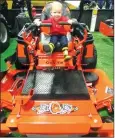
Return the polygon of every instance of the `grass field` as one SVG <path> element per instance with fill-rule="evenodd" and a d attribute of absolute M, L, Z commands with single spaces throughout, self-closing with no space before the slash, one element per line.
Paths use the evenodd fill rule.
<path fill-rule="evenodd" d="M 97 62 L 97 68 L 99 68 L 105 71 L 112 82 L 113 82 L 114 78 L 114 41 L 110 38 L 101 34 L 102 33 L 96 32 L 94 34 L 93 32 L 94 39 L 94 43 L 97 49 L 97 53 L 98 57 Z"/>
<path fill-rule="evenodd" d="M 93 34 L 94 38 L 94 43 L 97 49 L 98 60 L 97 61 L 97 68 L 99 68 L 105 71 L 112 82 L 113 82 L 113 75 L 114 71 L 113 69 L 114 65 L 113 67 L 114 59 L 114 44 L 113 40 L 108 37 L 105 36 L 98 32 L 94 32 Z M 10 41 L 10 45 L 8 49 L 3 53 L 1 55 L 1 64 L 0 69 L 1 71 L 5 71 L 7 69 L 4 60 L 5 59 L 9 56 L 13 54 L 16 48 L 17 44 L 16 39 L 12 38 Z"/>

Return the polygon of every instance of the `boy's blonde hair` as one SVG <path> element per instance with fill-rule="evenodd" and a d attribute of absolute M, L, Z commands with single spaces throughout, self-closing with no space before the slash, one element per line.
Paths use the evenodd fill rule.
<path fill-rule="evenodd" d="M 55 9 L 59 9 L 62 10 L 62 4 L 60 2 L 56 1 L 54 2 L 52 2 L 51 9 L 51 10 Z"/>

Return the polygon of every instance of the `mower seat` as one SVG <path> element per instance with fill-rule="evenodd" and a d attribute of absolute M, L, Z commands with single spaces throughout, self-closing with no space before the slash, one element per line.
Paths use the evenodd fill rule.
<path fill-rule="evenodd" d="M 43 53 L 43 47 L 44 45 L 48 45 L 48 44 L 50 41 L 50 27 L 41 27 L 41 29 L 40 40 L 38 49 L 40 49 Z M 74 47 L 73 48 L 72 37 L 69 31 L 70 30 L 70 26 L 64 25 L 66 26 L 64 26 L 66 30 L 68 30 L 67 34 L 66 37 L 67 35 L 68 45 L 68 51 L 72 51 Z M 59 48 L 55 48 L 54 51 L 55 52 L 61 52 L 62 51 L 60 42 L 58 42 L 55 47 L 57 47 Z"/>
<path fill-rule="evenodd" d="M 40 36 L 40 46 L 41 50 L 43 50 L 43 46 L 48 44 L 50 41 L 50 27 L 41 27 L 41 32 L 42 32 Z M 41 21 L 47 19 L 51 17 L 51 13 L 50 15 L 51 11 L 51 6 L 52 2 L 51 2 L 47 4 L 46 5 L 43 9 L 41 15 Z M 64 25 L 64 27 L 67 32 L 68 46 L 70 48 L 68 48 L 70 52 L 73 48 L 72 45 L 72 38 L 70 33 L 71 29 L 70 25 Z M 65 3 L 62 3 L 63 7 L 63 11 L 62 15 L 67 17 L 70 18 L 71 14 L 70 16 L 70 12 L 69 9 Z M 61 47 L 60 49 L 61 46 L 59 41 L 56 45 L 58 45 L 58 49 L 54 49 L 54 51 L 61 51 Z"/>

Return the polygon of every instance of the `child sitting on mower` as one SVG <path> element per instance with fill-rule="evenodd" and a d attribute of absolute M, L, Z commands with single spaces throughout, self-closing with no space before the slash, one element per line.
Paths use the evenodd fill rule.
<path fill-rule="evenodd" d="M 48 45 L 44 45 L 44 51 L 49 54 L 49 53 L 51 54 L 55 48 L 56 46 L 56 44 L 59 40 L 60 42 L 62 51 L 63 51 L 64 56 L 64 60 L 67 61 L 71 59 L 71 56 L 68 55 L 68 41 L 66 36 L 67 32 L 64 27 L 63 25 L 59 25 L 59 22 L 69 22 L 67 23 L 72 24 L 72 20 L 71 20 L 64 16 L 62 16 L 62 4 L 59 2 L 54 2 L 52 3 L 51 12 L 51 18 L 47 19 L 48 20 L 43 20 L 42 23 L 52 23 L 51 30 L 51 34 L 50 43 Z M 35 19 L 34 22 L 37 26 L 40 26 L 41 21 L 38 20 L 40 19 Z"/>

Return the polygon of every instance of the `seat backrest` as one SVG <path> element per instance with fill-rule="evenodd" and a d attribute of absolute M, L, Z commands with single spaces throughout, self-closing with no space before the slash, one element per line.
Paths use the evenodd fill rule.
<path fill-rule="evenodd" d="M 41 21 L 45 19 L 47 19 L 51 17 L 51 6 L 52 2 L 51 2 L 47 4 L 46 5 L 43 9 L 41 15 Z M 70 10 L 69 9 L 66 3 L 63 2 L 62 4 L 63 6 L 63 11 L 62 15 L 67 17 L 70 18 L 71 18 Z"/>

